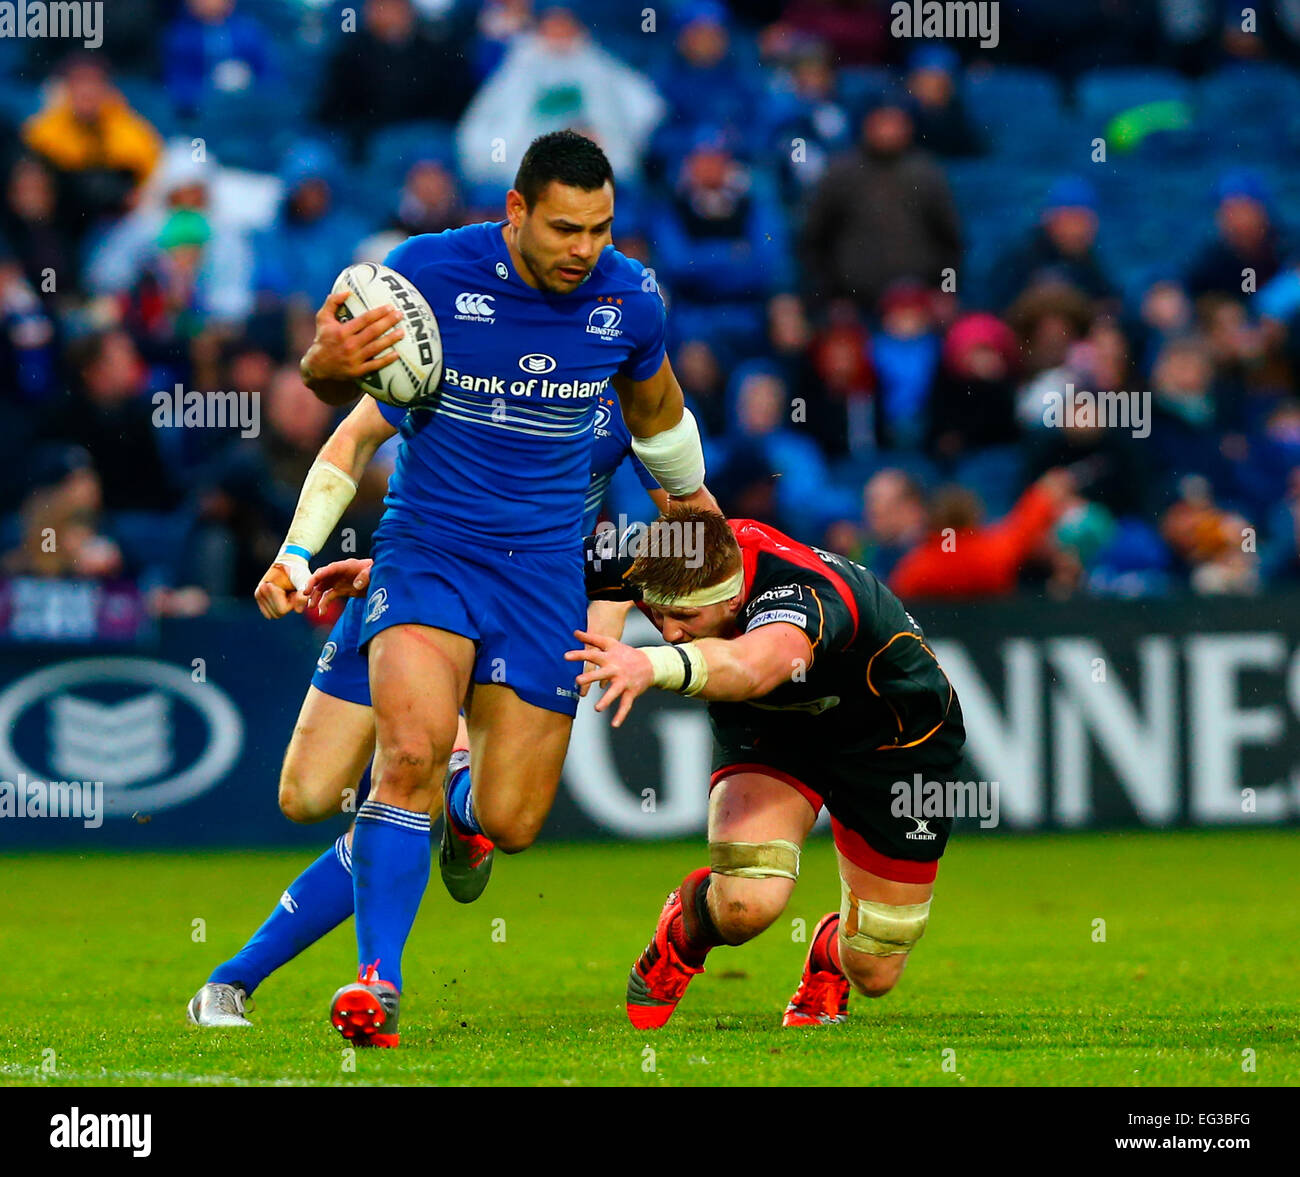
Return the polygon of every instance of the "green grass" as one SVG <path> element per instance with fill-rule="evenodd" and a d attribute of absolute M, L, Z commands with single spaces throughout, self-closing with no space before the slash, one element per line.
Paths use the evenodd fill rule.
<path fill-rule="evenodd" d="M 259 988 L 252 1032 L 204 1032 L 184 1024 L 183 1005 L 217 962 L 236 950 L 308 859 L 289 853 L 9 857 L 0 907 L 0 954 L 21 985 L 0 1008 L 0 1085 L 258 1084 L 1003 1085 L 1294 1085 L 1300 1082 L 1300 955 L 1294 882 L 1300 875 L 1300 839 L 1287 831 L 1012 838 L 958 837 L 941 872 L 929 930 L 896 991 L 881 1001 L 854 998 L 849 1025 L 808 1031 L 782 1030 L 779 1015 L 799 975 L 805 945 L 794 940 L 792 919 L 812 922 L 839 901 L 831 848 L 819 839 L 805 853 L 802 883 L 786 916 L 755 943 L 715 953 L 668 1028 L 653 1035 L 631 1029 L 621 1008 L 626 970 L 649 936 L 664 893 L 703 857 L 701 844 L 578 846 L 542 844 L 524 855 L 499 861 L 489 892 L 474 906 L 458 907 L 433 880 L 407 954 L 402 1048 L 356 1052 L 353 1071 L 325 1016 L 328 997 L 355 969 L 350 922 Z M 195 942 L 195 919 L 206 920 L 206 942 Z M 1255 1051 L 1256 1071 L 1241 1069 L 1246 1049 Z M 1105 919 L 1105 942 L 1094 942 L 1096 919 Z M 496 920 L 504 920 L 504 942 L 492 938 Z"/>

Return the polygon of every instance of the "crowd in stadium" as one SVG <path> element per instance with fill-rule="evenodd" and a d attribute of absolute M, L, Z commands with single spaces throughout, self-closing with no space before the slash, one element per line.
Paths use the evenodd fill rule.
<path fill-rule="evenodd" d="M 106 7 L 104 46 L 88 52 L 58 41 L 0 43 L 0 541 L 4 575 L 135 580 L 162 612 L 194 611 L 215 597 L 248 595 L 277 550 L 303 477 L 336 418 L 297 377 L 316 309 L 349 260 L 379 260 L 405 236 L 500 217 L 513 163 L 534 134 L 570 125 L 602 143 L 618 177 L 615 244 L 653 269 L 669 308 L 670 359 L 705 434 L 710 486 L 730 515 L 754 516 L 862 560 L 906 597 L 1257 592 L 1300 579 L 1300 254 L 1290 231 L 1299 219 L 1300 26 L 1292 3 L 1257 4 L 1258 29 L 1242 31 L 1240 7 L 1211 0 L 1035 0 L 1003 5 L 998 49 L 891 37 L 889 4 L 872 0 L 687 0 L 650 6 L 579 1 L 562 8 L 501 0 L 136 0 Z M 176 389 L 258 392 L 257 437 L 232 428 L 159 428 L 153 394 Z M 1141 419 L 1107 427 L 1053 420 L 1045 408 L 1069 389 L 1125 393 Z M 387 471 L 381 459 L 358 499 L 358 528 L 377 521 Z M 623 487 L 612 506 L 644 513 L 645 499 Z"/>

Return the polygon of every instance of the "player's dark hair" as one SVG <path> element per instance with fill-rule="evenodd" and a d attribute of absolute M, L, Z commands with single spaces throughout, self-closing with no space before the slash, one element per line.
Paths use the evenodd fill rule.
<path fill-rule="evenodd" d="M 651 523 L 645 535 L 641 537 L 637 558 L 627 574 L 627 580 L 658 597 L 678 597 L 723 583 L 740 569 L 742 562 L 740 547 L 727 520 L 717 512 L 672 504 L 660 517 Z M 689 542 L 684 542 L 689 528 Z"/>
<path fill-rule="evenodd" d="M 517 171 L 513 186 L 523 197 L 526 205 L 530 210 L 550 183 L 556 182 L 586 191 L 594 191 L 614 182 L 612 169 L 603 150 L 591 139 L 567 129 L 541 135 L 530 144 Z"/>

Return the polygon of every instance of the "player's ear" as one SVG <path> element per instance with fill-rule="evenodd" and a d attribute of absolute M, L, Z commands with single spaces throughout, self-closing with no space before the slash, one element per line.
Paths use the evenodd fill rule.
<path fill-rule="evenodd" d="M 506 206 L 507 218 L 512 226 L 518 229 L 527 211 L 525 199 L 520 192 L 512 188 L 506 195 Z"/>

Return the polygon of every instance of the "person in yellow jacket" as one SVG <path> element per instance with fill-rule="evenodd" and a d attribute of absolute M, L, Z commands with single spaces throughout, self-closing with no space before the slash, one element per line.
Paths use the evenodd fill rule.
<path fill-rule="evenodd" d="M 52 100 L 23 126 L 23 139 L 27 146 L 50 162 L 68 182 L 73 204 L 90 216 L 121 212 L 153 170 L 162 152 L 162 140 L 151 124 L 132 109 L 111 82 L 104 67 L 94 59 L 82 56 L 71 59 L 62 67 Z"/>

